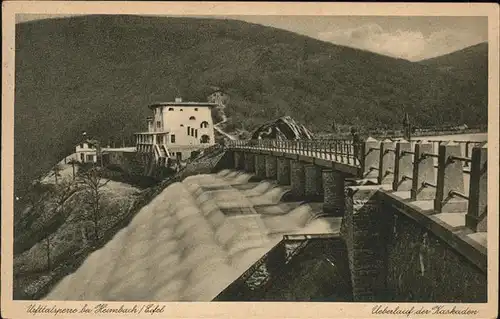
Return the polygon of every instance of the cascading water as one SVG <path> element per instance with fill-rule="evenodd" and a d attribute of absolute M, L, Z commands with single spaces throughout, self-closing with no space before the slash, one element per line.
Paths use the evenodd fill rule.
<path fill-rule="evenodd" d="M 225 169 L 217 174 L 197 175 L 186 178 L 183 182 L 170 185 L 146 206 L 142 208 L 127 227 L 119 232 L 101 249 L 92 253 L 76 272 L 65 277 L 49 294 L 45 299 L 54 300 L 164 301 L 210 301 L 281 240 L 283 234 L 338 232 L 339 221 L 315 220 L 307 224 L 314 214 L 314 208 L 306 203 L 279 215 L 260 215 L 253 209 L 253 205 L 277 205 L 286 189 L 265 180 L 249 190 L 239 190 L 233 186 L 248 182 L 251 175 Z M 229 207 L 248 207 L 252 214 L 232 216 L 223 213 Z M 207 190 L 216 186 L 223 189 Z"/>

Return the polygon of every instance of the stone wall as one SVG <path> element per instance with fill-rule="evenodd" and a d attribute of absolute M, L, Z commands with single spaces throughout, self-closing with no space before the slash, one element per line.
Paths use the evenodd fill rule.
<path fill-rule="evenodd" d="M 341 228 L 341 234 L 345 241 L 348 253 L 349 267 L 351 271 L 351 277 L 354 301 L 366 302 L 387 300 L 386 294 L 388 294 L 385 280 L 386 276 L 386 266 L 385 262 L 386 250 L 385 244 L 388 225 L 387 220 L 387 216 L 380 208 L 376 190 L 367 192 L 354 194 L 347 192 L 346 197 L 346 209 Z"/>
<path fill-rule="evenodd" d="M 147 175 L 145 167 L 152 160 L 154 160 L 150 154 L 143 154 L 135 152 L 112 151 L 108 153 L 108 157 L 105 163 L 107 165 L 112 165 L 120 167 L 125 173 L 132 175 Z"/>
<path fill-rule="evenodd" d="M 467 259 L 435 235 L 425 229 L 405 215 L 392 212 L 392 230 L 390 234 L 390 238 L 387 242 L 387 285 L 391 290 L 395 301 L 450 302 L 458 303 L 463 302 L 487 302 L 487 279 L 486 274 L 474 265 Z"/>
<path fill-rule="evenodd" d="M 345 216 L 343 220 L 341 231 L 347 247 L 353 290 L 354 301 L 439 302 L 486 302 L 487 288 L 486 274 L 431 231 L 385 202 L 379 191 L 355 191 L 356 188 L 347 188 Z"/>

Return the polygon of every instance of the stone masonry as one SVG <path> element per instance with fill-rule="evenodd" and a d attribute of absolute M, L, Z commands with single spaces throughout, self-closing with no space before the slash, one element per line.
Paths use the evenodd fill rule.
<path fill-rule="evenodd" d="M 322 201 L 323 197 L 323 186 L 322 179 L 321 168 L 313 164 L 309 164 L 304 166 L 305 172 L 305 196 L 307 199 L 314 200 Z"/>
<path fill-rule="evenodd" d="M 269 179 L 275 180 L 277 177 L 277 159 L 275 156 L 271 155 L 267 155 L 265 156 L 266 178 Z"/>
<path fill-rule="evenodd" d="M 278 184 L 283 185 L 290 185 L 290 160 L 285 158 L 281 157 L 277 159 L 277 178 Z"/>
<path fill-rule="evenodd" d="M 385 255 L 385 250 L 383 236 L 388 224 L 384 221 L 387 219 L 381 211 L 376 196 L 376 191 L 361 192 L 351 188 L 347 188 L 346 208 L 345 215 L 342 222 L 341 232 L 346 242 L 348 253 L 348 258 L 351 271 L 351 278 L 354 300 L 363 302 L 382 301 L 386 298 L 385 276 L 386 276 L 384 259 Z"/>
<path fill-rule="evenodd" d="M 297 199 L 304 198 L 305 194 L 305 173 L 304 164 L 296 159 L 291 161 L 290 173 L 291 187 L 292 185 L 291 193 L 293 197 Z"/>
<path fill-rule="evenodd" d="M 256 155 L 255 156 L 255 175 L 260 178 L 263 179 L 267 178 L 266 177 L 266 172 L 265 155 L 258 154 Z"/>
<path fill-rule="evenodd" d="M 322 171 L 322 178 L 324 194 L 323 205 L 323 212 L 330 215 L 335 216 L 343 216 L 345 208 L 345 191 L 344 193 L 345 180 L 343 175 L 337 171 L 333 170 L 326 170 L 326 169 Z"/>

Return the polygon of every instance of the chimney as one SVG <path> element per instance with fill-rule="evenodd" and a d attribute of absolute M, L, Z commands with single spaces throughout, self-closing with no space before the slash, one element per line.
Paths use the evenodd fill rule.
<path fill-rule="evenodd" d="M 175 100 L 176 103 L 181 103 L 182 102 L 182 98 L 180 97 L 176 97 Z"/>

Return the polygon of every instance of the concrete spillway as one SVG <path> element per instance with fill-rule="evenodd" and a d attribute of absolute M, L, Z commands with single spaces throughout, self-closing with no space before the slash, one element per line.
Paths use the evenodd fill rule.
<path fill-rule="evenodd" d="M 172 184 L 141 210 L 127 227 L 123 229 L 101 249 L 92 253 L 77 271 L 60 281 L 45 299 L 52 300 L 154 301 L 210 301 L 234 281 L 281 240 L 284 234 L 338 233 L 340 228 L 340 218 L 314 218 L 321 209 L 313 204 L 283 203 L 279 201 L 287 189 L 268 181 L 249 183 L 250 174 L 226 170 L 217 174 L 197 175 L 186 178 L 183 182 Z"/>

